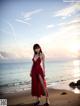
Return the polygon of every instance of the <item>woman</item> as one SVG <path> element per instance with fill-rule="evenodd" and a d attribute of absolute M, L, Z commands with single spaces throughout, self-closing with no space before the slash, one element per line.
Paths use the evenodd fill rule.
<path fill-rule="evenodd" d="M 39 44 L 34 44 L 33 48 L 34 52 L 34 55 L 32 61 L 33 59 L 33 64 L 31 70 L 30 75 L 32 79 L 32 83 L 31 92 L 32 96 L 35 96 L 37 100 L 34 104 L 34 106 L 36 106 L 40 104 L 40 98 L 41 96 L 45 96 L 46 98 L 46 104 L 45 102 L 44 106 L 49 106 L 49 102 L 48 93 L 46 86 L 45 73 L 45 67 L 44 63 L 45 57 L 43 53 Z"/>

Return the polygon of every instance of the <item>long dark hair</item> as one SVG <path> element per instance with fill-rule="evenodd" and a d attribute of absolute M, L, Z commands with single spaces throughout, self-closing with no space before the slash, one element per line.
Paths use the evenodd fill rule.
<path fill-rule="evenodd" d="M 36 54 L 38 53 L 34 50 L 40 48 L 40 50 L 39 54 L 42 53 L 42 50 L 39 44 L 34 44 L 33 47 L 34 54 Z"/>

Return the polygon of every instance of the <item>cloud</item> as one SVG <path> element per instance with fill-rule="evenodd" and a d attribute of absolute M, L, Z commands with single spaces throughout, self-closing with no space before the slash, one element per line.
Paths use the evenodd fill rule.
<path fill-rule="evenodd" d="M 79 53 L 78 51 L 80 51 L 80 41 L 79 37 L 80 33 L 79 28 L 80 30 L 80 25 L 79 20 L 74 19 L 74 20 L 69 21 L 68 23 L 63 25 L 63 24 L 60 26 L 58 31 L 56 32 L 52 32 L 47 35 L 46 35 L 39 40 L 38 42 L 42 45 L 43 45 L 43 47 L 47 56 L 47 57 L 54 58 L 59 58 L 63 57 L 68 58 L 73 58 L 78 57 Z"/>
<path fill-rule="evenodd" d="M 12 32 L 13 36 L 16 36 L 15 30 L 13 26 L 10 22 L 6 21 L 10 28 Z"/>
<path fill-rule="evenodd" d="M 30 23 L 23 20 L 17 19 L 16 20 L 16 21 L 24 24 L 30 25 Z"/>
<path fill-rule="evenodd" d="M 22 46 L 19 46 L 10 48 L 6 50 L 0 50 L 0 59 L 5 59 L 3 60 L 8 59 L 27 59 L 25 58 L 29 59 L 27 58 L 32 58 L 33 52 L 31 45 L 26 45 Z"/>
<path fill-rule="evenodd" d="M 38 9 L 28 12 L 24 13 L 24 18 L 27 19 L 31 19 L 32 16 L 42 11 L 42 9 Z"/>
<path fill-rule="evenodd" d="M 71 5 L 65 8 L 58 11 L 55 11 L 57 12 L 53 15 L 55 16 L 62 17 L 64 19 L 67 17 L 72 15 L 79 11 L 80 11 L 80 4 L 78 3 Z"/>
<path fill-rule="evenodd" d="M 5 24 L 6 27 L 7 25 L 8 30 L 5 30 L 3 26 L 3 29 L 0 29 L 1 32 L 8 34 L 13 36 L 16 42 L 16 34 L 14 26 L 8 21 L 7 20 L 3 20 L 3 21 Z"/>
<path fill-rule="evenodd" d="M 37 9 L 35 10 L 23 13 L 22 16 L 21 16 L 15 20 L 18 22 L 23 23 L 29 25 L 30 25 L 30 21 L 34 15 L 35 15 L 41 12 L 42 11 L 44 10 L 40 9 Z"/>
<path fill-rule="evenodd" d="M 7 20 L 3 20 L 4 25 L 8 27 L 7 28 L 6 30 L 5 27 L 1 28 L 0 31 L 6 34 L 16 36 L 16 33 L 13 25 L 8 21 Z"/>
<path fill-rule="evenodd" d="M 0 59 L 8 59 L 9 57 L 9 59 L 14 57 L 15 56 L 11 53 L 6 52 L 2 51 L 0 51 Z"/>
<path fill-rule="evenodd" d="M 51 32 L 49 31 L 50 32 L 46 35 L 37 40 L 34 41 L 38 42 L 41 46 L 43 51 L 45 52 L 46 58 L 58 59 L 61 58 L 73 58 L 78 56 L 79 54 L 78 50 L 79 52 L 80 50 L 80 38 L 79 40 L 80 30 L 79 32 L 80 26 L 79 19 L 76 19 L 69 21 L 65 23 L 60 26 L 59 25 L 59 30 L 56 32 L 55 32 L 51 30 Z M 22 46 L 18 47 L 18 45 L 15 49 L 15 47 L 11 49 L 11 48 L 7 51 L 9 52 L 4 51 L 6 52 L 0 52 L 0 58 L 3 59 L 18 58 L 16 59 L 23 58 L 33 58 L 31 57 L 33 53 L 32 49 L 32 45 L 30 45 L 24 46 L 26 45 Z"/>
<path fill-rule="evenodd" d="M 80 18 L 78 17 L 76 18 L 75 18 L 70 21 L 63 22 L 58 24 L 59 27 L 62 27 L 71 26 L 71 25 L 75 27 L 77 24 L 77 28 L 80 24 Z M 74 24 L 75 24 L 75 25 L 74 26 Z"/>
<path fill-rule="evenodd" d="M 61 30 L 63 30 L 64 33 L 66 31 L 66 34 L 67 32 L 72 34 L 76 34 L 76 36 L 79 36 L 80 33 L 79 32 L 80 32 L 79 29 L 80 29 L 80 19 L 78 18 L 77 19 L 73 19 L 74 20 L 68 21 L 68 22 L 62 23 L 62 25 L 60 25 L 61 26 Z M 76 32 L 74 33 L 74 31 Z M 69 31 L 71 31 L 69 32 Z M 79 33 L 79 34 L 78 34 Z"/>
<path fill-rule="evenodd" d="M 54 27 L 54 25 L 53 24 L 49 24 L 49 26 L 48 24 L 46 28 L 49 29 Z"/>

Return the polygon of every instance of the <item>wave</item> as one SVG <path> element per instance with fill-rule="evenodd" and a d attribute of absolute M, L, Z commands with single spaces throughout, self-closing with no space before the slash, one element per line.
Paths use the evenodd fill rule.
<path fill-rule="evenodd" d="M 22 82 L 17 82 L 5 84 L 0 85 L 0 88 L 6 87 L 10 87 L 22 85 L 30 85 L 31 81 L 26 81 Z"/>
<path fill-rule="evenodd" d="M 17 81 L 12 83 L 5 84 L 1 84 L 0 87 L 1 88 L 5 87 L 9 87 L 18 86 L 25 85 L 29 86 L 31 84 L 31 80 L 27 81 L 19 81 L 21 82 Z M 70 77 L 66 78 L 58 80 L 53 80 L 55 79 L 51 80 L 48 78 L 46 78 L 48 85 L 51 83 L 59 83 L 63 82 L 68 81 L 79 79 L 79 77 Z"/>

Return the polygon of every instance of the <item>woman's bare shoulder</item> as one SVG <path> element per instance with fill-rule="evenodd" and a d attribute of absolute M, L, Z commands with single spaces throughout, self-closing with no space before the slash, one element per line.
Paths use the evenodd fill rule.
<path fill-rule="evenodd" d="M 44 53 L 40 53 L 40 56 L 43 60 L 45 57 Z"/>

